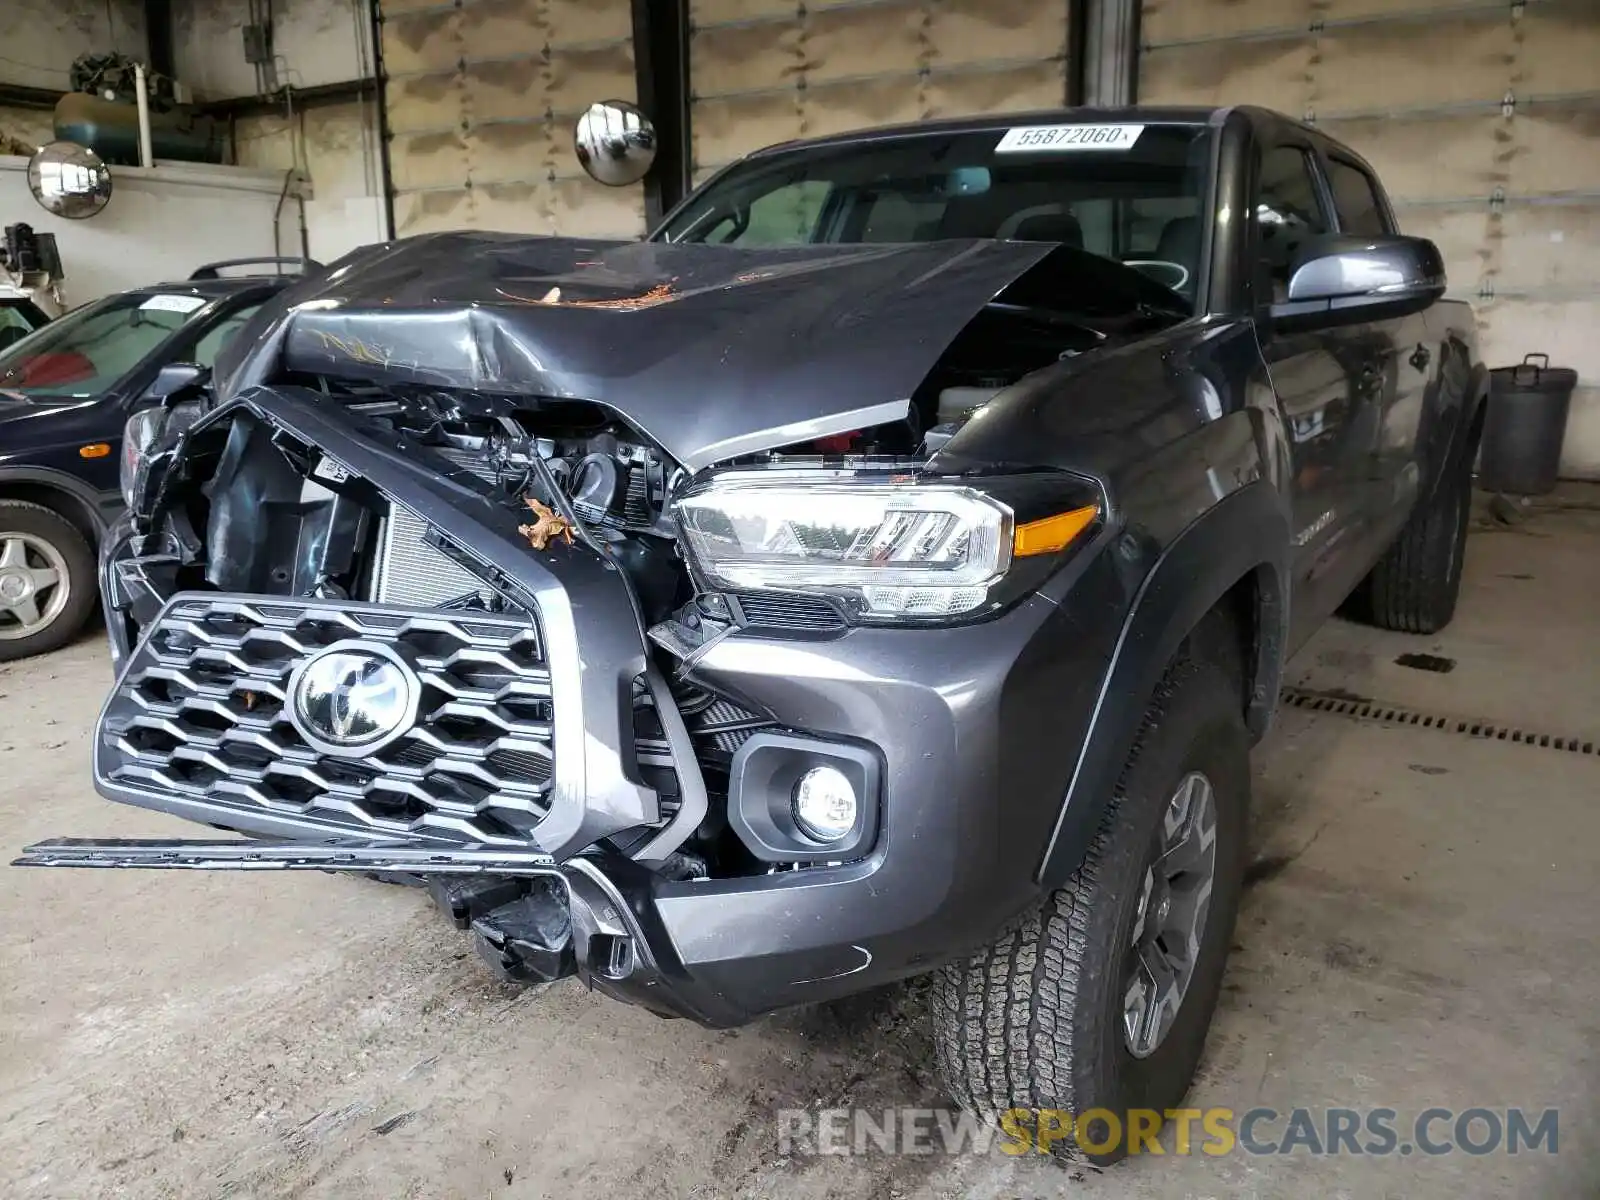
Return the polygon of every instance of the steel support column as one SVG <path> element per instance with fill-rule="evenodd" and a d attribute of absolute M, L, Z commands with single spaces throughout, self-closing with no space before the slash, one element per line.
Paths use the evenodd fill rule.
<path fill-rule="evenodd" d="M 1086 65 L 1088 42 L 1088 14 L 1091 0 L 1067 0 L 1067 36 L 1064 101 L 1068 108 L 1085 104 Z"/>
<path fill-rule="evenodd" d="M 689 190 L 691 162 L 689 28 L 688 0 L 632 0 L 633 45 L 638 104 L 655 126 L 658 142 L 656 162 L 644 180 L 647 227 L 654 228 Z"/>
<path fill-rule="evenodd" d="M 1084 49 L 1084 102 L 1092 105 L 1115 106 L 1135 103 L 1137 99 L 1137 70 L 1139 50 L 1140 0 L 1084 0 L 1088 9 L 1086 23 L 1086 43 Z"/>
<path fill-rule="evenodd" d="M 150 68 L 170 80 L 176 77 L 175 35 L 171 0 L 143 0 Z"/>

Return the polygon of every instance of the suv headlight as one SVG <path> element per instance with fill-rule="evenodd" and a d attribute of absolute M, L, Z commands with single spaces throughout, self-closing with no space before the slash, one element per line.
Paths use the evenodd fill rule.
<path fill-rule="evenodd" d="M 821 471 L 727 473 L 679 498 L 674 510 L 688 555 L 706 584 L 719 590 L 821 593 L 838 601 L 853 618 L 870 621 L 955 618 L 994 607 L 1016 560 L 1057 552 L 1095 521 L 1099 508 L 1074 476 L 1078 502 L 1035 520 L 1040 488 L 1026 484 L 1016 490 L 1025 507 L 1021 515 L 1000 489 L 945 482 L 917 482 L 905 476 Z"/>
<path fill-rule="evenodd" d="M 174 444 L 179 436 L 202 415 L 203 410 L 197 403 L 177 404 L 170 409 L 158 406 L 142 409 L 131 416 L 125 424 L 122 446 L 119 477 L 124 504 L 131 509 L 142 489 L 151 459 L 161 451 Z"/>

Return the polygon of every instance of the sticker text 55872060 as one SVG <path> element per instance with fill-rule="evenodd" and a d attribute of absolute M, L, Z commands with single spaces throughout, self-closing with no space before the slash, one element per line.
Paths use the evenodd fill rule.
<path fill-rule="evenodd" d="M 1135 144 L 1145 126 L 1138 124 L 1099 125 L 1095 124 L 1069 124 L 1049 126 L 1013 127 L 1007 131 L 994 150 L 998 153 L 1128 150 Z"/>

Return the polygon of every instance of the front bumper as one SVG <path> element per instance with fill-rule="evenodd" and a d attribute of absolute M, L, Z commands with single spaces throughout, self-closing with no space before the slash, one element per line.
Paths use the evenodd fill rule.
<path fill-rule="evenodd" d="M 693 680 L 774 715 L 811 737 L 873 746 L 882 756 L 884 785 L 879 833 L 869 854 L 857 862 L 743 877 L 679 880 L 613 851 L 592 847 L 571 856 L 511 860 L 509 847 L 391 839 L 371 843 L 379 854 L 333 861 L 351 830 L 265 809 L 251 813 L 215 794 L 184 796 L 117 785 L 97 762 L 97 786 L 106 796 L 288 843 L 212 843 L 220 849 L 39 846 L 20 862 L 41 865 L 170 866 L 282 866 L 405 873 L 426 878 L 540 876 L 557 879 L 571 934 L 570 948 L 530 946 L 501 929 L 493 907 L 508 895 L 488 885 L 472 894 L 454 891 L 457 921 L 489 938 L 508 973 L 530 979 L 575 971 L 598 991 L 712 1026 L 731 1026 L 773 1009 L 834 998 L 924 971 L 986 944 L 1005 921 L 1039 901 L 1036 869 L 1054 827 L 1111 649 L 1088 634 L 1118 592 L 1104 555 L 1088 553 L 1058 585 L 1067 605 L 1037 595 L 996 620 L 953 629 L 861 630 L 830 640 L 785 640 L 735 634 L 715 644 L 693 667 Z"/>
<path fill-rule="evenodd" d="M 261 617 L 280 644 L 305 644 L 298 630 L 333 622 L 405 626 L 476 619 L 465 613 L 208 593 L 173 596 L 160 585 L 160 562 L 144 561 L 122 531 L 108 538 L 102 581 L 121 677 L 96 733 L 96 787 L 105 796 L 273 841 L 205 847 L 55 844 L 33 848 L 22 864 L 102 866 L 269 866 L 399 872 L 436 880 L 435 893 L 461 924 L 474 928 L 508 973 L 537 979 L 574 971 L 607 994 L 714 1026 L 734 1025 L 776 1008 L 829 999 L 918 973 L 987 944 L 1006 921 L 1039 902 L 1038 867 L 1056 828 L 1129 599 L 1105 535 L 1085 547 L 1038 593 L 994 619 L 955 628 L 858 628 L 836 637 L 780 638 L 739 631 L 704 646 L 679 675 L 805 738 L 868 748 L 881 763 L 878 823 L 869 850 L 855 861 L 745 876 L 686 879 L 619 852 L 612 835 L 662 820 L 657 793 L 641 782 L 628 719 L 634 681 L 656 670 L 620 581 L 579 551 L 533 556 L 487 505 L 473 507 L 423 468 L 383 453 L 303 406 L 285 403 L 263 414 L 329 452 L 383 491 L 429 512 L 440 535 L 498 564 L 538 616 L 539 647 L 551 694 L 549 811 L 530 821 L 481 796 L 439 805 L 429 794 L 407 824 L 377 826 L 363 789 L 392 785 L 337 772 L 331 806 L 246 779 L 196 774 L 180 789 L 160 773 L 130 778 L 123 746 L 130 716 L 159 723 L 172 715 L 130 705 L 127 682 L 153 650 L 148 631 L 168 618 L 193 623 L 183 605 L 197 600 Z M 257 709 L 231 702 L 229 719 L 245 741 L 272 736 Z M 667 729 L 673 767 L 688 785 L 700 776 L 693 749 Z M 125 614 L 143 607 L 162 613 L 134 647 Z M 295 772 L 320 787 L 331 779 L 317 762 L 292 762 Z M 469 755 L 444 750 L 444 768 L 475 779 Z M 242 643 L 231 634 L 213 655 L 236 661 Z M 440 878 L 479 875 L 474 887 L 443 888 Z M 285 676 L 263 667 L 266 696 Z M 481 822 L 471 804 L 501 810 Z M 481 621 L 496 637 L 505 617 Z M 218 752 L 209 741 L 190 758 Z"/>

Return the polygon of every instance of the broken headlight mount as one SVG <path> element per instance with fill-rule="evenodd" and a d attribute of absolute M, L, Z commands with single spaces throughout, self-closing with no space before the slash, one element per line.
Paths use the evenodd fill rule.
<path fill-rule="evenodd" d="M 673 507 L 686 555 L 701 593 L 783 593 L 824 597 L 856 624 L 952 623 L 992 616 L 1038 587 L 1103 516 L 1106 507 L 1100 487 L 1084 477 L 1056 471 L 977 477 L 922 477 L 902 470 L 786 467 L 729 470 L 712 475 L 682 493 Z"/>
<path fill-rule="evenodd" d="M 203 405 L 195 400 L 169 406 L 160 405 L 143 409 L 133 414 L 125 423 L 120 464 L 119 479 L 124 504 L 132 510 L 145 488 L 151 464 L 156 456 L 176 445 L 178 440 L 205 412 Z"/>

